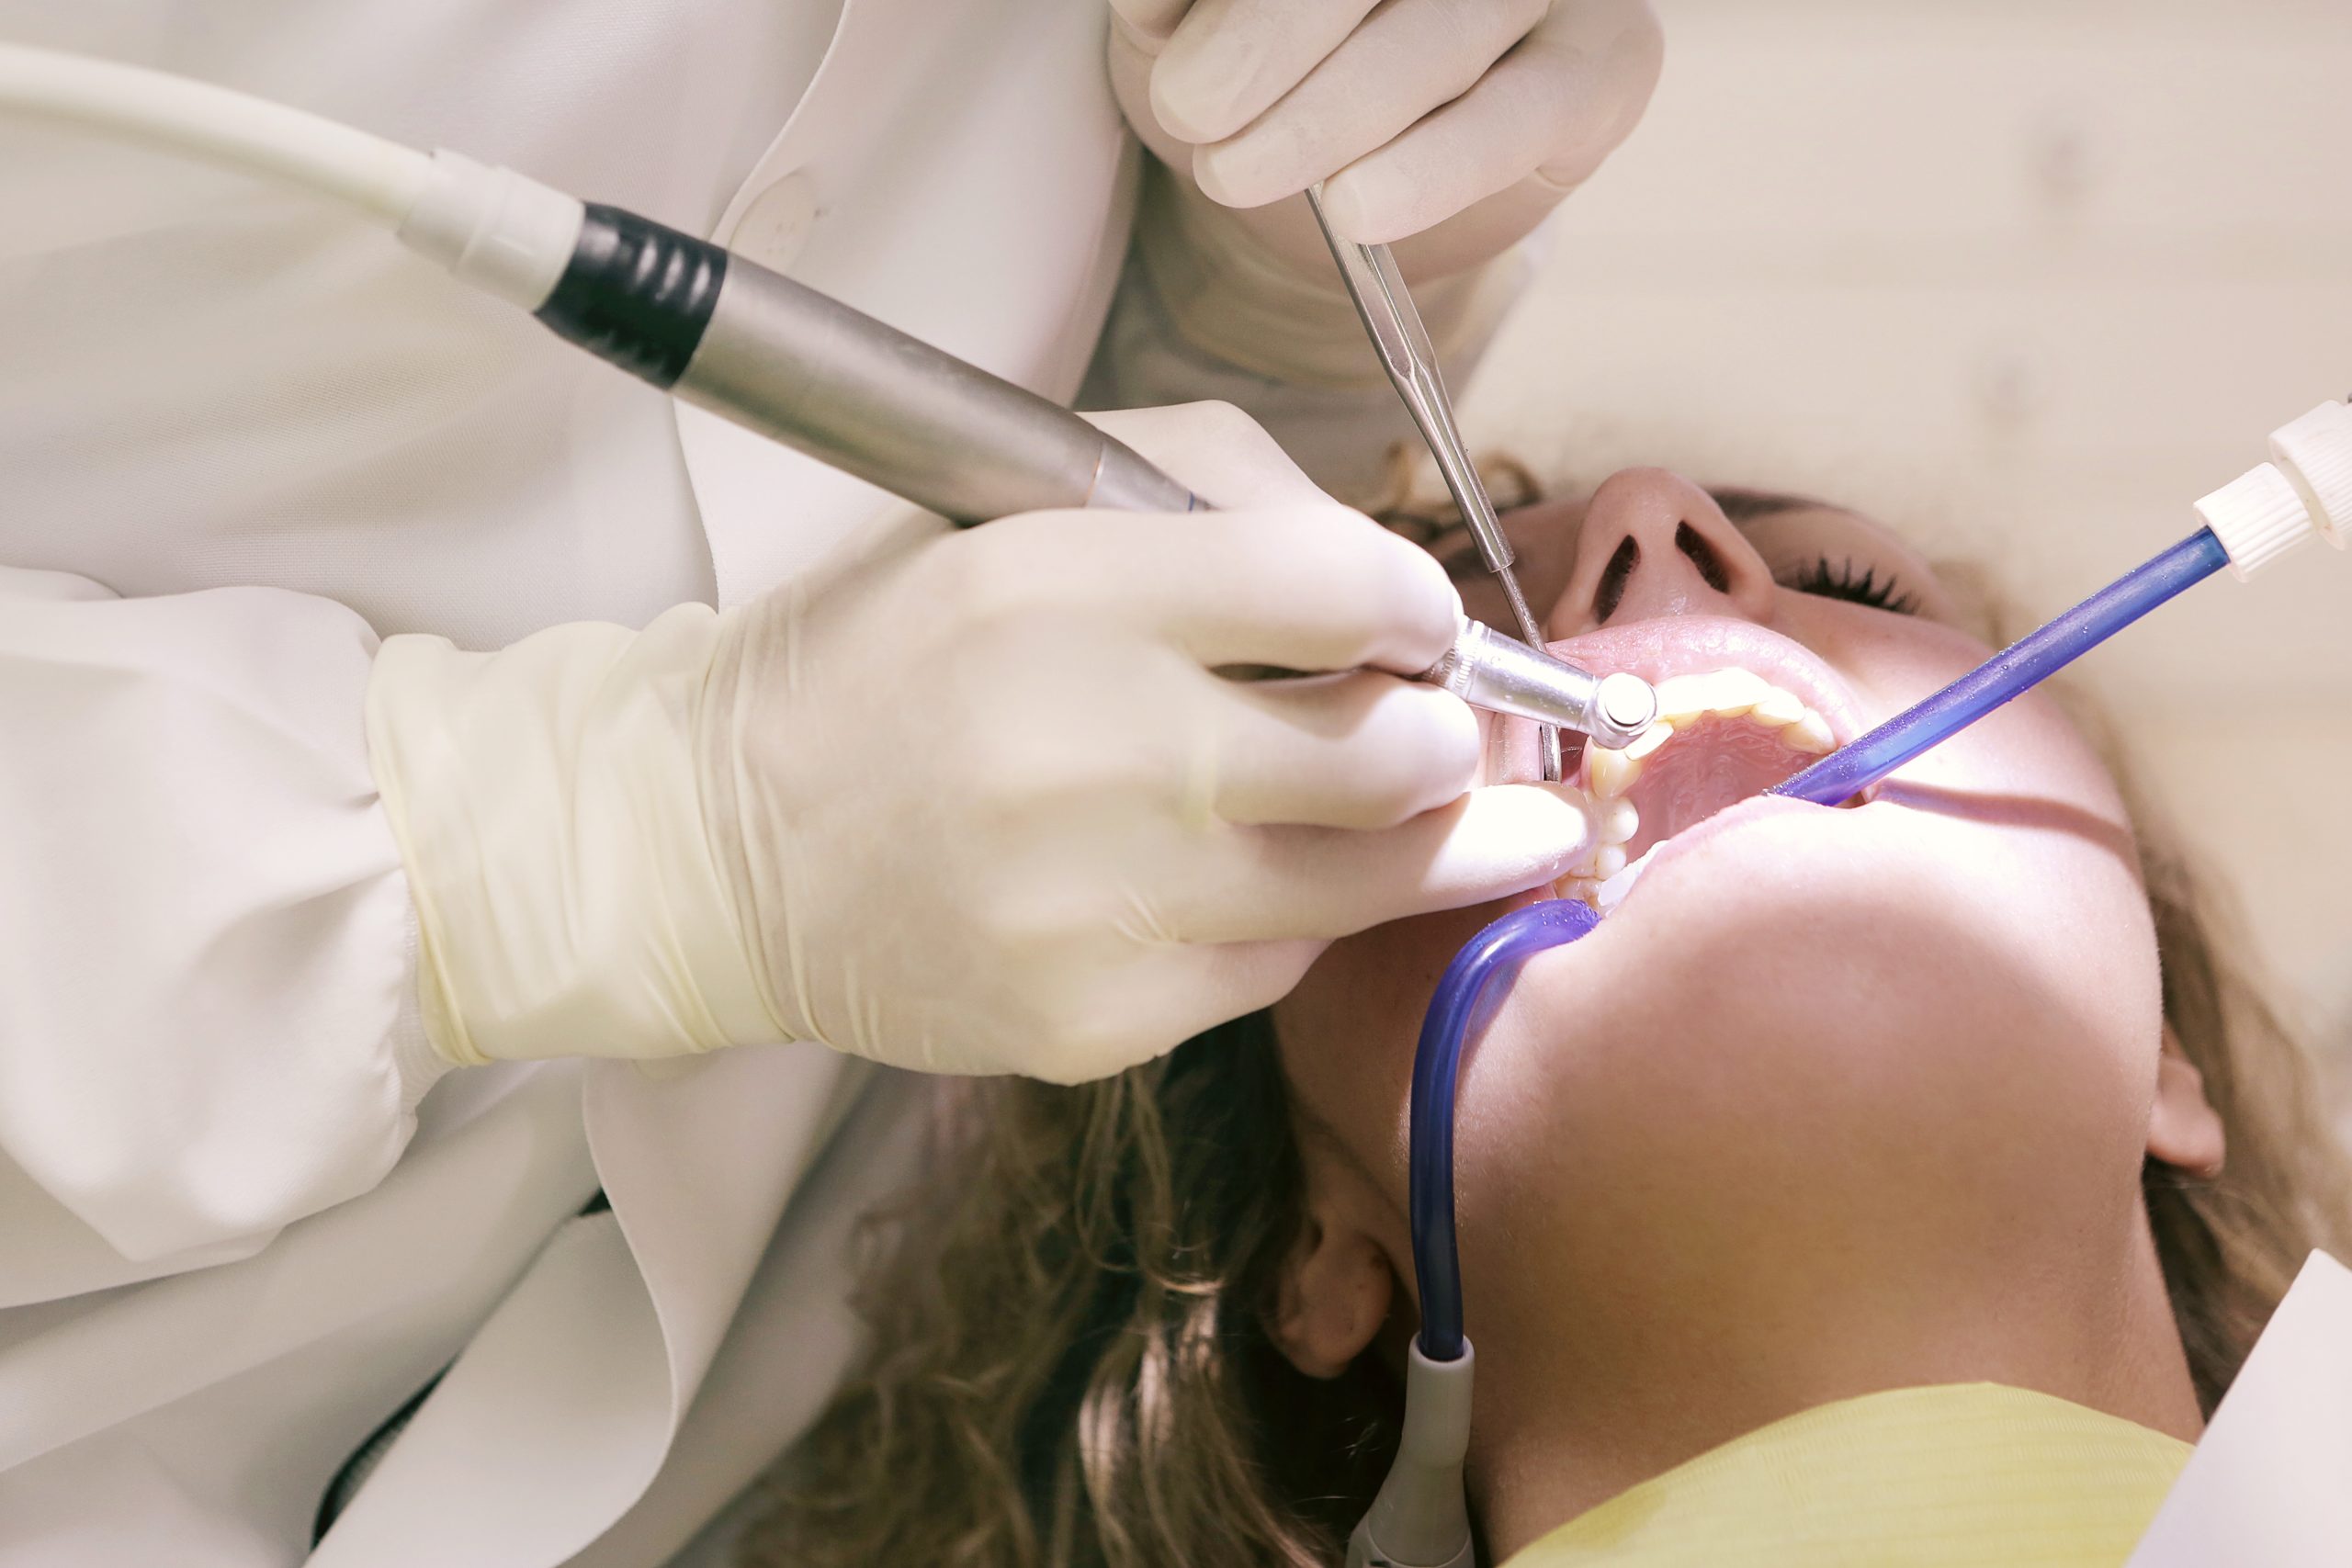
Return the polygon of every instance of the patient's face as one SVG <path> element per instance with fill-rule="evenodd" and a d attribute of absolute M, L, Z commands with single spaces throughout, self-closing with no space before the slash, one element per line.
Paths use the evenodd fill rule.
<path fill-rule="evenodd" d="M 1854 808 L 1750 798 L 1826 744 L 1776 697 L 1757 716 L 1688 720 L 1625 792 L 1643 821 L 1628 850 L 1665 842 L 1592 936 L 1532 961 L 1467 1060 L 1457 1127 L 1458 1201 L 1473 1338 L 1556 1317 L 1564 1288 L 1604 1318 L 1614 1306 L 1657 1325 L 1657 1303 L 1745 1292 L 1747 1316 L 1835 1313 L 1819 1292 L 1882 1263 L 1897 1289 L 1933 1292 L 1939 1271 L 2039 1245 L 2099 1248 L 2131 1228 L 2162 1038 L 2155 944 L 2123 806 L 2105 766 L 2051 697 L 2026 696 L 1908 765 Z M 1556 652 L 1590 667 L 1662 678 L 1745 668 L 1809 708 L 1842 743 L 1941 686 L 1987 656 L 1920 558 L 1871 522 L 1834 509 L 1799 505 L 1735 526 L 1705 491 L 1658 469 L 1617 474 L 1585 504 L 1544 504 L 1510 518 L 1523 583 Z M 1335 945 L 1275 1014 L 1285 1071 L 1324 1197 L 1373 1235 L 1408 1281 L 1404 1218 L 1407 1088 L 1416 1032 L 1436 977 L 1453 951 L 1508 904 L 1390 924 Z M 1492 777 L 1536 777 L 1531 733 L 1514 720 L 1490 732 Z M 1468 556 L 1459 578 L 1470 614 L 1508 627 L 1501 599 Z M 1683 682 L 1698 705 L 1736 706 L 1738 689 Z"/>

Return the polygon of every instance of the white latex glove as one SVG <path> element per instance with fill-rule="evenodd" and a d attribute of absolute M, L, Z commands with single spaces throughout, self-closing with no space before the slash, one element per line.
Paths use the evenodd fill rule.
<path fill-rule="evenodd" d="M 437 638 L 388 639 L 370 691 L 370 740 L 421 912 L 429 1032 L 455 1061 L 568 1054 L 653 1056 L 790 1035 L 910 1068 L 1079 1080 L 1116 1072 L 1287 992 L 1328 940 L 1389 919 L 1491 897 L 1550 879 L 1589 844 L 1589 809 L 1572 787 L 1469 787 L 1482 750 L 1473 712 L 1436 689 L 1376 672 L 1254 683 L 1213 675 L 1214 666 L 1420 670 L 1453 638 L 1459 598 L 1429 556 L 1317 492 L 1253 423 L 1221 404 L 1103 416 L 1102 423 L 1229 512 L 1172 515 L 1033 513 L 938 539 L 726 613 L 681 608 L 642 632 L 560 626 L 495 655 L 459 654 Z"/>
<path fill-rule="evenodd" d="M 1269 206 L 1324 180 L 1327 214 L 1342 233 L 1363 243 L 1396 243 L 1408 277 L 1446 276 L 1494 258 L 1527 233 L 1626 138 L 1646 106 L 1662 63 L 1662 31 L 1645 0 L 1110 0 L 1115 18 L 1111 47 L 1112 81 L 1131 125 L 1161 159 L 1215 200 L 1247 211 L 1241 220 L 1288 261 L 1328 269 L 1329 258 L 1302 203 Z"/>

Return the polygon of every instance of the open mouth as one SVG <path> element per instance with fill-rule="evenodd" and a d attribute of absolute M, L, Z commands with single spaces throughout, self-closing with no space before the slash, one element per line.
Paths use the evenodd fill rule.
<path fill-rule="evenodd" d="M 1596 800 L 1600 846 L 1555 890 L 1607 910 L 1626 894 L 1655 850 L 1693 826 L 1779 784 L 1846 741 L 1859 729 L 1849 694 L 1835 673 L 1801 646 L 1747 623 L 1692 620 L 1624 627 L 1639 639 L 1617 649 L 1596 646 L 1603 632 L 1562 646 L 1566 656 L 1596 668 L 1630 669 L 1657 686 L 1660 716 L 1648 732 L 1620 752 L 1586 745 L 1576 779 Z"/>

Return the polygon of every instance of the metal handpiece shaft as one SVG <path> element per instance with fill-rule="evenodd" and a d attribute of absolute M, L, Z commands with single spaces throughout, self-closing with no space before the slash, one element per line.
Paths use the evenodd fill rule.
<path fill-rule="evenodd" d="M 966 525 L 1025 511 L 1091 507 L 1168 513 L 1200 509 L 1198 498 L 1127 447 L 1057 404 L 875 320 L 823 294 L 738 257 L 730 257 L 700 344 L 673 388 L 673 394 Z"/>

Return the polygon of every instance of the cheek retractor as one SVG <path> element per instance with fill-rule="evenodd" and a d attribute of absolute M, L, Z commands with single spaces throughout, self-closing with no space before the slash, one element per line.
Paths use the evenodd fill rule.
<path fill-rule="evenodd" d="M 1473 1351 L 1464 1328 L 1453 1196 L 1453 1121 L 1460 1066 L 1468 1041 L 1496 1012 L 1519 968 L 1534 953 L 1575 942 L 1595 929 L 1602 917 L 1577 900 L 1547 900 L 1510 912 L 1484 929 L 1454 956 L 1438 984 L 1419 1038 L 1411 1088 L 1408 1201 L 1421 1325 L 1409 1351 L 1403 1437 L 1389 1475 L 1350 1541 L 1349 1568 L 1471 1568 L 1476 1557 L 1460 1480 L 1468 1440 Z M 2271 434 L 2272 459 L 2194 503 L 2204 526 L 1923 701 L 1765 792 L 1827 806 L 1838 805 L 2050 676 L 2125 627 L 2226 566 L 2242 581 L 2316 532 L 2340 550 L 2352 536 L 2352 407 L 2330 401 Z"/>

